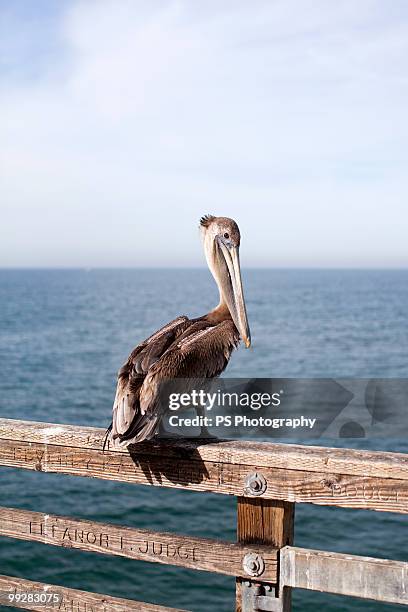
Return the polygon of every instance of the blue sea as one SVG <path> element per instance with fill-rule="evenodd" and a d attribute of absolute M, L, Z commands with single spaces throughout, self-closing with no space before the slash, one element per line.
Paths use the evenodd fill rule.
<path fill-rule="evenodd" d="M 105 427 L 109 423 L 116 373 L 132 348 L 140 341 L 177 315 L 200 316 L 217 302 L 217 290 L 207 270 L 128 270 L 0 270 L 0 413 L 2 417 Z M 227 373 L 231 377 L 408 377 L 408 271 L 248 270 L 242 272 L 253 341 L 251 350 L 239 349 L 232 357 Z M 234 540 L 236 524 L 236 500 L 225 496 L 146 487 L 98 480 L 1 468 L 0 505 L 79 517 L 137 527 Z M 234 579 L 226 577 L 15 540 L 0 538 L 0 573 L 202 612 L 226 612 L 234 609 Z M 295 542 L 298 546 L 407 561 L 408 546 L 407 518 L 401 515 L 299 504 L 296 508 Z M 361 600 L 298 590 L 294 594 L 294 611 L 391 611 L 399 607 Z M 351 441 L 321 440 L 322 444 L 408 452 L 408 440 Z"/>

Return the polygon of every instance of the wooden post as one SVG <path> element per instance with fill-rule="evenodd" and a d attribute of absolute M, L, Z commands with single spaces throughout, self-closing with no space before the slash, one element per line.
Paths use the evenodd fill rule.
<path fill-rule="evenodd" d="M 294 503 L 283 501 L 258 498 L 239 497 L 237 509 L 237 537 L 239 542 L 245 544 L 269 544 L 279 548 L 293 544 L 294 526 Z M 291 589 L 279 585 L 279 561 L 278 563 L 278 581 L 275 592 L 275 596 L 276 612 L 291 612 Z M 236 612 L 243 612 L 242 598 L 245 580 L 237 578 L 236 585 Z M 253 582 L 257 579 L 247 578 Z"/>

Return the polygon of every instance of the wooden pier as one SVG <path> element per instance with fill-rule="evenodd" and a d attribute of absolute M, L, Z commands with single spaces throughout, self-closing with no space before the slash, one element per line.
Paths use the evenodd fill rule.
<path fill-rule="evenodd" d="M 104 430 L 96 428 L 0 419 L 0 466 L 90 477 L 138 484 L 232 495 L 237 497 L 237 543 L 125 527 L 5 507 L 0 507 L 0 535 L 128 558 L 230 575 L 236 578 L 236 610 L 243 612 L 265 611 L 286 612 L 291 609 L 291 592 L 293 587 L 359 597 L 391 603 L 408 605 L 408 563 L 300 548 L 293 545 L 295 503 L 302 503 L 408 514 L 408 456 L 403 454 L 293 445 L 236 441 L 210 442 L 195 440 L 144 443 L 128 450 L 102 449 Z M 13 606 L 31 610 L 86 610 L 90 612 L 162 611 L 175 609 L 0 575 L 0 593 L 31 591 L 38 593 L 58 593 L 65 607 L 14 601 Z"/>

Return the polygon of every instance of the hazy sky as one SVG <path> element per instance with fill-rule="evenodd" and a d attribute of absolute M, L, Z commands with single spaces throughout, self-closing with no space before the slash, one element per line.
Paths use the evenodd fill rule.
<path fill-rule="evenodd" d="M 203 257 L 197 230 L 198 218 L 206 212 L 235 217 L 243 236 L 241 256 L 244 266 L 408 266 L 408 2 L 404 0 L 276 0 L 260 1 L 58 0 L 0 0 L 0 266 L 101 266 L 202 265 Z"/>

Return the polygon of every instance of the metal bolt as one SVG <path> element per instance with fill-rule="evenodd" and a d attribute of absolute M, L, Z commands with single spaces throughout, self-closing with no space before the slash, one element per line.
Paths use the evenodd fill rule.
<path fill-rule="evenodd" d="M 254 496 L 258 496 L 263 494 L 266 490 L 267 486 L 267 482 L 264 476 L 257 472 L 255 472 L 249 475 L 248 475 L 245 481 L 245 489 L 244 489 L 246 493 Z"/>
<path fill-rule="evenodd" d="M 243 559 L 243 568 L 245 572 L 249 575 L 254 577 L 259 576 L 264 572 L 265 568 L 265 564 L 263 559 L 261 555 L 254 553 L 247 553 Z"/>

